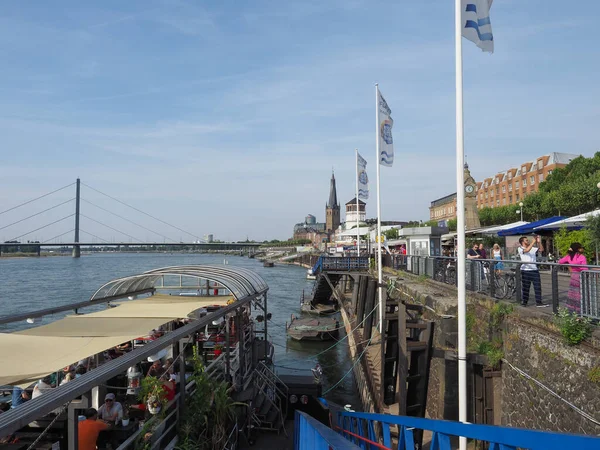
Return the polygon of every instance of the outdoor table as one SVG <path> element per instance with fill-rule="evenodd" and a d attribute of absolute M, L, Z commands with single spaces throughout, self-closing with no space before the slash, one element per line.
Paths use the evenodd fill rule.
<path fill-rule="evenodd" d="M 111 427 L 106 430 L 101 431 L 98 438 L 99 447 L 100 449 L 100 443 L 110 443 L 115 449 L 128 438 L 138 427 L 137 421 L 130 421 L 128 425 L 124 426 L 120 423 L 117 425 L 111 425 Z"/>

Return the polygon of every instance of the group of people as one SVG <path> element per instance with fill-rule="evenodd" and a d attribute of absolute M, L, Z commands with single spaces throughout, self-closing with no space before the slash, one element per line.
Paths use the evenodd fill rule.
<path fill-rule="evenodd" d="M 536 236 L 530 241 L 528 237 L 524 236 L 519 239 L 518 254 L 522 263 L 520 267 L 522 289 L 521 306 L 527 306 L 529 302 L 529 296 L 532 284 L 534 288 L 536 307 L 548 307 L 542 300 L 541 279 L 537 259 L 538 253 L 543 252 L 544 248 L 540 236 Z M 570 246 L 566 255 L 557 261 L 560 264 L 570 265 L 569 270 L 571 274 L 567 299 L 567 308 L 573 312 L 580 312 L 580 284 L 581 272 L 587 270 L 587 260 L 584 253 L 585 249 L 579 242 L 573 242 Z M 467 255 L 467 259 L 489 259 L 483 244 L 474 243 Z M 498 272 L 504 269 L 502 251 L 498 243 L 494 243 L 492 250 L 492 259 L 496 260 L 493 268 Z"/>

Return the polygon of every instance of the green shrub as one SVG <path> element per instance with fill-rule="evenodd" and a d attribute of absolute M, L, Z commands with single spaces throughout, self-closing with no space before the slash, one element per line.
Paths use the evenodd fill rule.
<path fill-rule="evenodd" d="M 596 384 L 600 385 L 600 366 L 597 366 L 593 368 L 588 372 L 588 380 Z"/>
<path fill-rule="evenodd" d="M 565 308 L 560 308 L 557 316 L 555 320 L 565 341 L 569 345 L 577 345 L 591 335 L 592 327 L 590 319 L 581 317 L 576 314 L 571 312 Z"/>

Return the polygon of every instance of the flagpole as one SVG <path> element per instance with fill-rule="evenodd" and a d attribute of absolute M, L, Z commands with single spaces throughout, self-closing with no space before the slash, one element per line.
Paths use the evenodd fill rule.
<path fill-rule="evenodd" d="M 380 123 L 379 118 L 379 93 L 378 84 L 376 84 L 376 166 L 377 202 L 377 234 L 376 239 L 378 263 L 377 265 L 378 269 L 378 289 L 379 325 L 379 332 L 382 333 L 383 323 L 383 298 L 381 286 L 382 282 L 382 266 L 381 243 L 381 217 L 380 190 L 380 169 L 381 161 L 380 150 L 379 127 Z"/>
<path fill-rule="evenodd" d="M 360 242 L 359 219 L 359 182 L 358 153 L 358 149 L 355 149 L 356 169 L 356 205 L 357 211 L 356 209 L 357 237 L 357 257 L 360 257 Z"/>
<path fill-rule="evenodd" d="M 463 109 L 463 79 L 462 56 L 462 21 L 461 0 L 455 0 L 455 49 L 456 105 L 456 161 L 457 219 L 457 287 L 458 299 L 457 303 L 458 331 L 458 368 L 459 422 L 467 422 L 467 376 L 466 353 L 466 264 L 465 257 L 466 253 L 465 232 L 465 201 L 464 178 L 464 140 Z M 467 437 L 459 437 L 459 450 L 467 450 Z"/>

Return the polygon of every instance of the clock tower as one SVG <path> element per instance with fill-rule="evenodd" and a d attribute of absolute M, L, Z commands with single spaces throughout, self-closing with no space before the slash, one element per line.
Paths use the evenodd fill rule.
<path fill-rule="evenodd" d="M 480 228 L 480 223 L 477 208 L 477 188 L 476 183 L 470 173 L 468 164 L 464 163 L 464 173 L 465 205 L 465 224 L 466 230 L 468 230 Z"/>

